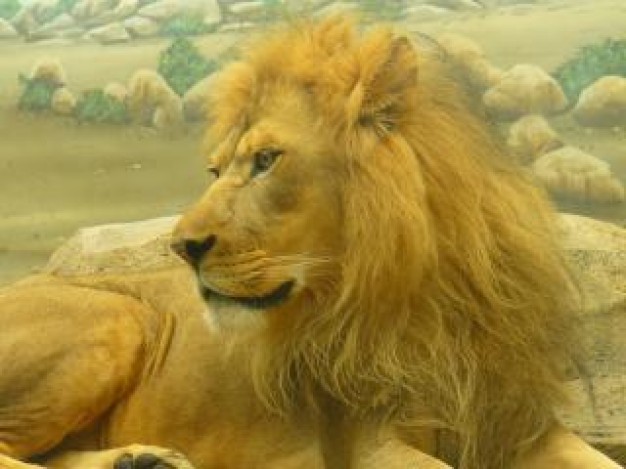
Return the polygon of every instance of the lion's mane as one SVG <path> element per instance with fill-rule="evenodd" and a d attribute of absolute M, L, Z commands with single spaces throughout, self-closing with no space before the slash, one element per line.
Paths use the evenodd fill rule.
<path fill-rule="evenodd" d="M 226 68 L 216 82 L 210 138 L 220 140 L 256 113 L 277 82 L 299 87 L 314 99 L 323 125 L 334 137 L 338 151 L 346 160 L 347 175 L 342 178 L 344 224 L 328 236 L 342 236 L 347 250 L 337 262 L 339 274 L 329 268 L 328 288 L 290 315 L 291 320 L 269 329 L 264 347 L 253 349 L 253 371 L 260 396 L 282 411 L 294 404 L 303 383 L 313 382 L 357 413 L 384 411 L 391 420 L 410 427 L 425 425 L 451 430 L 458 438 L 460 467 L 484 469 L 509 466 L 516 454 L 540 437 L 555 420 L 553 409 L 562 398 L 562 369 L 569 352 L 568 313 L 571 308 L 568 275 L 552 229 L 554 215 L 542 192 L 514 168 L 508 166 L 501 146 L 482 119 L 476 115 L 462 87 L 452 78 L 445 60 L 430 44 L 424 50 L 382 28 L 361 36 L 348 20 L 337 18 L 278 31 L 253 44 L 239 61 Z"/>

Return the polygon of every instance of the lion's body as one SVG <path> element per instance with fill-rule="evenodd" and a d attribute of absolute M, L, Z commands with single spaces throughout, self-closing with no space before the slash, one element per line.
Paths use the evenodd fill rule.
<path fill-rule="evenodd" d="M 434 429 L 448 435 L 457 468 L 464 469 L 614 467 L 575 437 L 563 445 L 553 408 L 563 399 L 563 369 L 570 364 L 571 284 L 552 231 L 553 215 L 541 192 L 507 164 L 502 150 L 439 59 L 382 29 L 360 39 L 348 21 L 334 20 L 268 35 L 239 62 L 225 69 L 216 83 L 209 137 L 211 170 L 218 176 L 198 203 L 185 214 L 174 233 L 175 249 L 194 267 L 200 291 L 210 310 L 211 326 L 204 324 L 201 302 L 193 294 L 189 276 L 182 276 L 176 285 L 142 281 L 140 288 L 123 279 L 88 281 L 113 311 L 130 311 L 121 322 L 102 316 L 114 333 L 107 339 L 74 342 L 86 365 L 77 377 L 98 376 L 88 356 L 101 357 L 103 340 L 112 357 L 123 357 L 98 392 L 109 391 L 86 407 L 64 414 L 66 432 L 78 430 L 82 421 L 93 425 L 73 446 L 96 435 L 106 447 L 136 442 L 169 446 L 184 452 L 198 467 L 315 467 L 322 462 L 310 454 L 318 439 L 325 469 L 348 469 L 357 465 L 356 449 L 362 433 L 386 426 L 429 453 L 438 449 L 428 444 Z M 6 431 L 0 407 L 0 453 L 28 457 L 38 448 L 20 449 L 20 432 Z M 15 293 L 13 302 L 15 312 L 30 300 Z M 64 344 L 77 330 L 70 327 L 56 338 Z M 561 449 L 580 449 L 575 461 Z M 64 303 L 63 307 L 78 315 L 82 308 Z M 275 460 L 285 456 L 297 458 L 282 465 Z M 127 304 L 130 296 L 149 303 Z M 50 383 L 56 397 L 63 385 Z M 84 289 L 73 293 L 83 303 Z M 38 292 L 35 301 L 51 300 Z M 6 383 L 7 394 L 18 393 Z"/>

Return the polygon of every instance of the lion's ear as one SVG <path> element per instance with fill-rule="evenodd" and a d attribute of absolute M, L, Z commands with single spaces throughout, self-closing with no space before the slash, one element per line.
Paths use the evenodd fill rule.
<path fill-rule="evenodd" d="M 417 55 L 409 40 L 405 37 L 393 37 L 389 31 L 381 30 L 371 34 L 359 51 L 360 67 L 360 74 L 359 79 L 352 91 L 349 101 L 350 112 L 354 124 L 382 126 L 386 128 L 392 127 L 401 119 L 406 108 L 408 94 L 417 85 L 418 67 L 418 60 Z"/>

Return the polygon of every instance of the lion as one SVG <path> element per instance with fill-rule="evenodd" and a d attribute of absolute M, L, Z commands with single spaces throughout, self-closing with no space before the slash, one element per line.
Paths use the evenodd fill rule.
<path fill-rule="evenodd" d="M 415 456 L 425 469 L 449 467 L 423 453 L 444 459 L 460 469 L 619 468 L 560 424 L 553 409 L 565 399 L 562 381 L 574 360 L 570 314 L 573 307 L 569 275 L 553 233 L 554 215 L 542 191 L 507 162 L 503 149 L 448 71 L 445 63 L 385 27 L 360 36 L 350 20 L 335 18 L 283 28 L 255 42 L 242 59 L 223 69 L 216 81 L 206 142 L 212 181 L 199 201 L 183 215 L 172 235 L 172 248 L 191 266 L 156 273 L 66 278 L 45 275 L 26 280 L 0 292 L 0 363 L 0 466 L 10 469 L 35 468 L 38 461 L 50 468 L 304 468 L 347 469 L 367 466 L 364 448 L 388 437 L 416 448 L 391 449 L 402 457 L 397 465 L 374 458 L 368 467 L 405 467 Z"/>

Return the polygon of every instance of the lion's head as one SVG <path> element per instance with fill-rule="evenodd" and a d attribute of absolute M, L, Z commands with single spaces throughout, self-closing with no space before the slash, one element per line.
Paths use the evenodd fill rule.
<path fill-rule="evenodd" d="M 208 138 L 209 168 L 214 180 L 200 201 L 184 215 L 175 233 L 175 245 L 197 271 L 200 288 L 213 311 L 254 310 L 264 323 L 263 346 L 255 350 L 253 368 L 260 395 L 281 408 L 291 402 L 303 381 L 312 381 L 350 407 L 362 412 L 381 407 L 408 426 L 426 421 L 452 430 L 459 436 L 464 467 L 492 467 L 495 453 L 507 458 L 522 441 L 531 441 L 553 421 L 552 407 L 560 393 L 560 360 L 566 347 L 563 320 L 567 304 L 567 277 L 550 227 L 552 215 L 541 193 L 514 169 L 508 167 L 500 146 L 449 73 L 445 61 L 431 49 L 424 50 L 382 28 L 361 37 L 347 20 L 333 19 L 278 31 L 257 42 L 241 60 L 224 69 L 216 83 Z"/>

